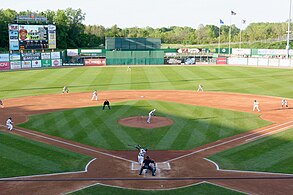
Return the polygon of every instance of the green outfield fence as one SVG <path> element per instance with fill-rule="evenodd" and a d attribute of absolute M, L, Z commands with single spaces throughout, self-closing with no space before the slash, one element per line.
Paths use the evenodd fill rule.
<path fill-rule="evenodd" d="M 143 65 L 160 64 L 164 64 L 164 51 L 106 51 L 106 64 L 109 65 Z"/>

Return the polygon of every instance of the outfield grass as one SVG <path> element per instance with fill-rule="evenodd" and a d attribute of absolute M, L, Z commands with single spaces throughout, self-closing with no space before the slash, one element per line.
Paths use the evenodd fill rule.
<path fill-rule="evenodd" d="M 215 162 L 219 165 L 221 169 L 237 170 L 258 171 L 265 172 L 288 173 L 293 174 L 293 168 L 292 164 L 293 160 L 293 154 L 292 150 L 293 146 L 293 129 L 292 129 L 267 137 L 263 138 L 259 140 L 224 151 L 209 157 L 209 158 Z"/>
<path fill-rule="evenodd" d="M 176 189 L 174 190 L 132 190 L 117 188 L 100 185 L 93 186 L 70 194 L 75 195 L 95 194 L 108 195 L 120 195 L 118 194 L 125 195 L 123 194 L 132 195 L 150 195 L 148 194 L 155 195 L 176 195 L 180 194 L 197 195 L 202 194 L 202 195 L 206 194 L 213 195 L 211 194 L 222 195 L 237 195 L 244 194 L 239 192 L 234 191 L 214 185 L 208 183 L 204 183 L 202 184 L 196 185 L 188 187 Z"/>
<path fill-rule="evenodd" d="M 271 124 L 270 122 L 262 120 L 255 114 L 202 107 L 180 104 L 169 102 L 136 100 L 138 101 L 129 101 L 114 103 L 111 110 L 104 110 L 100 107 L 81 108 L 31 116 L 27 122 L 19 126 L 30 129 L 96 147 L 114 150 L 120 150 L 131 149 L 126 145 L 138 143 L 158 150 L 184 150 L 189 149 L 215 141 L 227 137 Z M 164 116 L 172 119 L 175 123 L 171 126 L 153 129 L 145 129 L 126 127 L 116 123 L 119 119 L 131 116 L 139 116 L 146 115 L 153 108 L 157 109 L 156 116 Z"/>
<path fill-rule="evenodd" d="M 64 149 L 41 143 L 26 139 L 22 137 L 13 134 L 5 133 L 0 131 L 0 135 L 1 139 L 0 144 L 0 178 L 4 178 L 11 177 L 44 174 L 65 172 L 76 171 L 83 171 L 86 165 L 92 158 L 87 156 L 78 154 Z"/>
<path fill-rule="evenodd" d="M 265 95 L 293 98 L 293 94 L 287 87 L 293 85 L 293 71 L 286 69 L 255 68 L 251 67 L 215 66 L 138 66 L 127 72 L 127 67 L 86 67 L 54 69 L 30 70 L 20 71 L 0 72 L 1 94 L 1 99 L 14 97 L 35 95 L 44 94 L 52 94 L 61 93 L 64 85 L 69 86 L 70 92 L 81 92 L 97 90 L 138 90 L 143 89 L 168 90 L 193 90 L 197 89 L 198 84 L 201 83 L 207 91 L 215 91 L 232 92 Z"/>

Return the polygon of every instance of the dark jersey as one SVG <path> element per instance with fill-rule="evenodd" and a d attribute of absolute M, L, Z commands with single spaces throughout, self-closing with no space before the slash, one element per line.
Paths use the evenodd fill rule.
<path fill-rule="evenodd" d="M 109 105 L 109 101 L 104 101 L 104 105 Z"/>
<path fill-rule="evenodd" d="M 150 163 L 153 163 L 154 165 L 154 161 L 150 159 L 146 159 L 142 162 L 145 164 L 143 165 L 148 167 Z"/>

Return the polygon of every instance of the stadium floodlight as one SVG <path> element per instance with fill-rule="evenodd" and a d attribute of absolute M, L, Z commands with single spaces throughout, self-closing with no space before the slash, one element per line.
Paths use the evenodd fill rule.
<path fill-rule="evenodd" d="M 290 54 L 290 31 L 291 17 L 291 10 L 292 0 L 290 0 L 289 13 L 288 25 L 287 38 L 287 44 L 286 46 L 287 56 L 285 57 L 289 58 Z"/>

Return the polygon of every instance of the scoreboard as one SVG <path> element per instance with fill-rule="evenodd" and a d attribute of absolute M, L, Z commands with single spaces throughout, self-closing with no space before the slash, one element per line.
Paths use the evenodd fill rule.
<path fill-rule="evenodd" d="M 56 26 L 54 25 L 30 25 L 14 24 L 10 24 L 8 30 L 9 28 L 9 40 L 10 50 L 22 50 L 43 49 L 56 49 Z"/>

